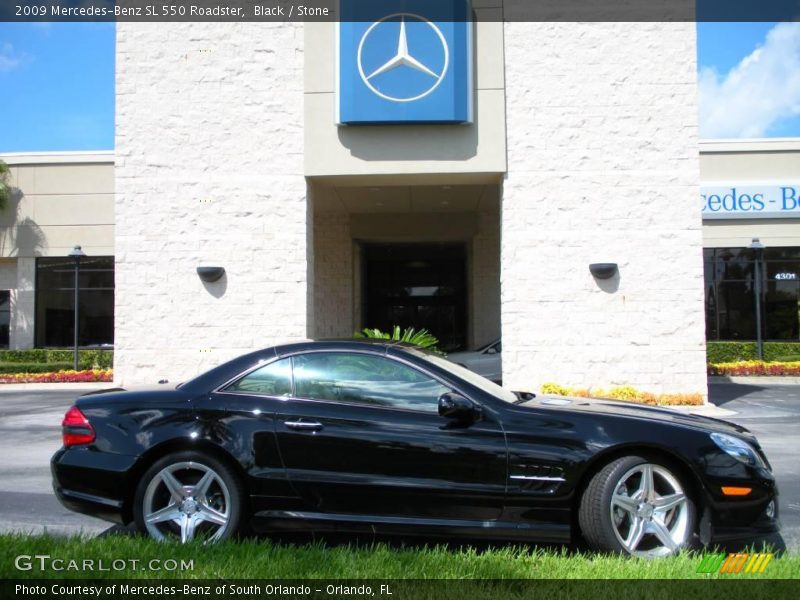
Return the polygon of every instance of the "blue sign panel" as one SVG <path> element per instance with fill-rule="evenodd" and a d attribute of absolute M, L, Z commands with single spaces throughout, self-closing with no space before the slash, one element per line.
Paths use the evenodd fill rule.
<path fill-rule="evenodd" d="M 338 30 L 338 69 L 337 114 L 339 124 L 468 123 L 472 121 L 472 24 L 469 20 L 469 0 L 449 0 L 444 4 L 430 0 L 342 0 L 342 12 Z"/>

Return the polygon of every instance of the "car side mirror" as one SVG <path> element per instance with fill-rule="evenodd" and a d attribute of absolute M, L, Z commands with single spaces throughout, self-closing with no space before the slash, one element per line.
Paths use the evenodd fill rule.
<path fill-rule="evenodd" d="M 462 422 L 472 422 L 477 420 L 480 415 L 480 407 L 464 396 L 455 392 L 448 392 L 441 395 L 438 402 L 438 411 L 440 416 L 449 419 Z"/>

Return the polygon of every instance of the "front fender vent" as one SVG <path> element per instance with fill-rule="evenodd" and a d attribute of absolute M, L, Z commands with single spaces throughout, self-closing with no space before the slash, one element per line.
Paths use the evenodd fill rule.
<path fill-rule="evenodd" d="M 547 494 L 552 493 L 566 481 L 561 467 L 544 465 L 522 464 L 512 465 L 509 477 L 509 489 L 514 490 Z"/>

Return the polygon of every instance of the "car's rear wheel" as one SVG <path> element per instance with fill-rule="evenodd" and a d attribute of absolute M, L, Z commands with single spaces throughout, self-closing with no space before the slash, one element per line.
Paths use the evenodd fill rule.
<path fill-rule="evenodd" d="M 695 509 L 687 490 L 687 486 L 675 469 L 662 462 L 635 456 L 628 456 L 616 460 L 605 466 L 592 477 L 581 498 L 579 514 L 579 523 L 584 536 L 592 547 L 599 550 L 625 553 L 636 556 L 657 557 L 675 554 L 689 543 L 695 529 Z"/>
<path fill-rule="evenodd" d="M 243 502 L 244 494 L 238 477 L 224 464 L 212 457 L 195 451 L 188 451 L 168 455 L 155 462 L 146 472 L 139 483 L 134 500 L 134 517 L 138 529 L 156 540 L 179 540 L 182 544 L 197 539 L 207 542 L 214 542 L 231 537 L 239 530 L 243 516 Z"/>

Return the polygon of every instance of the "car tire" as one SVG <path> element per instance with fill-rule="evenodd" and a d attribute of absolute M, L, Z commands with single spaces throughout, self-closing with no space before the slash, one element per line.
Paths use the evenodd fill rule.
<path fill-rule="evenodd" d="M 184 543 L 200 538 L 206 543 L 212 543 L 233 537 L 243 528 L 245 491 L 239 477 L 226 465 L 210 455 L 195 451 L 183 451 L 164 456 L 149 467 L 140 480 L 134 496 L 133 511 L 135 525 L 139 531 L 159 541 L 175 540 Z"/>
<path fill-rule="evenodd" d="M 581 530 L 585 539 L 594 550 L 649 557 L 669 556 L 690 545 L 696 525 L 695 508 L 688 492 L 688 486 L 676 469 L 665 462 L 637 456 L 627 456 L 608 463 L 592 476 L 581 497 L 578 517 Z"/>

